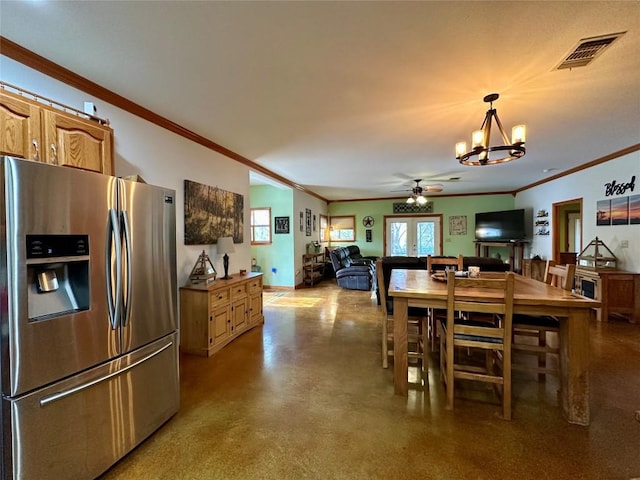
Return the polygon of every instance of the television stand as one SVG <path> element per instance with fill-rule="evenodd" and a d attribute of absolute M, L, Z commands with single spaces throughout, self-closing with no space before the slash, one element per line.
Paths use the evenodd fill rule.
<path fill-rule="evenodd" d="M 496 247 L 507 248 L 509 253 L 509 259 L 510 271 L 522 274 L 524 251 L 524 247 L 527 242 L 525 241 L 509 241 L 503 242 L 493 241 L 489 242 L 483 241 L 476 241 L 476 256 L 483 257 L 489 257 L 490 255 L 489 251 L 491 247 Z"/>

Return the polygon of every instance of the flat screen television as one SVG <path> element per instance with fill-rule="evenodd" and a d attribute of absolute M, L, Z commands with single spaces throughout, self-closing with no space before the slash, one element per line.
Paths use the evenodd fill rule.
<path fill-rule="evenodd" d="M 499 242 L 520 241 L 526 239 L 525 220 L 525 209 L 518 209 L 512 210 L 476 213 L 475 222 L 475 233 L 476 241 L 494 241 Z"/>

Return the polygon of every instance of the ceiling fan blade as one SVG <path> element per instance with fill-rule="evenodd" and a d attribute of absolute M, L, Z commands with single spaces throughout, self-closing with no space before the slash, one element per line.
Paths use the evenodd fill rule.
<path fill-rule="evenodd" d="M 443 185 L 441 184 L 431 184 L 425 186 L 424 189 L 429 192 L 441 192 L 443 189 Z"/>

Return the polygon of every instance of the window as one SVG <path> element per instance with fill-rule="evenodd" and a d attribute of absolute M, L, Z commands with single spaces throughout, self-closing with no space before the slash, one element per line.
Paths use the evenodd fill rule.
<path fill-rule="evenodd" d="M 254 245 L 271 244 L 271 212 L 270 208 L 251 208 L 251 217 L 250 221 L 251 235 L 251 244 Z"/>
<path fill-rule="evenodd" d="M 329 234 L 328 236 L 329 231 L 328 227 L 329 225 L 328 218 L 326 215 L 320 214 L 320 223 L 319 240 L 321 243 L 328 242 L 329 238 Z"/>
<path fill-rule="evenodd" d="M 333 242 L 355 242 L 355 216 L 331 216 L 329 220 L 330 240 Z"/>

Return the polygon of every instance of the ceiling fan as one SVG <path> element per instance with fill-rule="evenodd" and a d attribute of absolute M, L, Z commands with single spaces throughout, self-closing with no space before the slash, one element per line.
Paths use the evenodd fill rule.
<path fill-rule="evenodd" d="M 422 205 L 426 203 L 427 201 L 426 197 L 424 197 L 423 192 L 440 192 L 444 189 L 442 184 L 419 185 L 422 179 L 414 179 L 415 184 L 412 188 L 404 190 L 397 190 L 400 191 L 407 191 L 412 193 L 407 199 L 407 203 L 417 203 Z"/>

